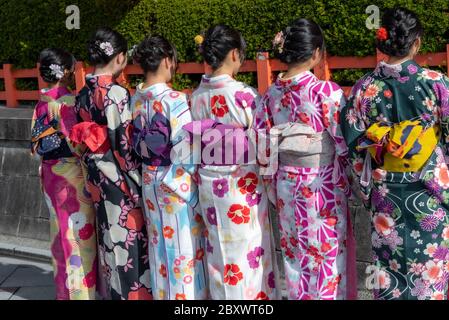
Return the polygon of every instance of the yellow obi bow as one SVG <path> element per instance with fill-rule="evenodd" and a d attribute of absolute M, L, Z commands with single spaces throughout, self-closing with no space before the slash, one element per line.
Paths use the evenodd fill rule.
<path fill-rule="evenodd" d="M 357 150 L 367 149 L 381 169 L 392 172 L 415 172 L 420 170 L 425 164 L 433 152 L 440 139 L 441 135 L 439 127 L 434 125 L 423 125 L 422 120 L 408 120 L 395 124 L 380 122 L 375 123 L 368 128 L 365 135 L 357 146 Z"/>

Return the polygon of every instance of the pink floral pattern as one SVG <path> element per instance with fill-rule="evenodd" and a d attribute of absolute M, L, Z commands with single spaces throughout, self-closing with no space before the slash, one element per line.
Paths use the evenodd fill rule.
<path fill-rule="evenodd" d="M 270 199 L 277 208 L 279 214 L 281 237 L 281 245 L 286 275 L 288 298 L 302 300 L 314 299 L 327 300 L 355 298 L 355 279 L 349 277 L 355 266 L 354 246 L 348 247 L 353 241 L 348 212 L 347 198 L 350 193 L 344 168 L 345 164 L 344 159 L 347 154 L 347 148 L 339 128 L 338 121 L 340 110 L 345 104 L 343 92 L 335 83 L 319 81 L 311 72 L 305 72 L 288 79 L 283 79 L 281 75 L 264 96 L 256 112 L 255 126 L 257 130 L 269 130 L 274 126 L 289 122 L 301 122 L 314 128 L 316 132 L 327 131 L 334 140 L 336 154 L 334 163 L 328 166 L 309 168 L 280 164 L 277 173 L 272 177 L 265 177 Z"/>

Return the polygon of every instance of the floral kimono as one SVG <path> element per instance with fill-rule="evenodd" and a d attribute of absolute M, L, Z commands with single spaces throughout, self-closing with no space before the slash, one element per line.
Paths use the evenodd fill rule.
<path fill-rule="evenodd" d="M 88 189 L 92 196 L 96 211 L 98 244 L 99 248 L 99 268 L 103 289 L 101 293 L 105 299 L 115 299 L 146 300 L 151 299 L 150 280 L 150 274 L 147 249 L 148 241 L 141 204 L 140 187 L 140 164 L 131 144 L 132 127 L 131 123 L 130 98 L 128 90 L 115 83 L 111 75 L 88 75 L 86 79 L 86 86 L 82 89 L 77 97 L 76 108 L 79 122 L 73 129 L 71 133 L 72 141 L 81 144 L 86 149 L 83 159 L 88 169 L 87 180 Z"/>
<path fill-rule="evenodd" d="M 207 231 L 206 252 L 211 295 L 212 299 L 234 300 L 239 299 L 278 299 L 280 293 L 276 286 L 276 268 L 271 226 L 268 209 L 268 199 L 261 179 L 258 174 L 260 169 L 254 164 L 245 163 L 224 165 L 210 165 L 206 162 L 201 164 L 198 170 L 198 184 L 201 210 Z M 214 77 L 203 76 L 200 86 L 191 96 L 192 119 L 198 121 L 212 121 L 242 129 L 248 129 L 252 126 L 254 110 L 258 96 L 254 89 L 225 75 Z"/>
<path fill-rule="evenodd" d="M 448 135 L 449 105 L 449 80 L 441 74 L 422 67 L 411 60 L 393 66 L 382 61 L 373 72 L 366 75 L 353 87 L 349 102 L 342 113 L 343 133 L 348 144 L 353 169 L 358 178 L 362 191 L 361 195 L 370 211 L 372 223 L 372 244 L 374 264 L 371 268 L 368 282 L 374 291 L 376 299 L 446 299 L 449 276 L 449 173 L 446 163 Z"/>
<path fill-rule="evenodd" d="M 79 158 L 75 156 L 75 151 L 68 138 L 70 129 L 76 124 L 76 115 L 74 111 L 75 98 L 66 87 L 57 87 L 55 88 L 42 90 L 40 100 L 35 109 L 32 121 L 32 128 L 41 120 L 43 125 L 47 125 L 52 121 L 56 121 L 56 130 L 63 135 L 60 147 L 43 155 L 40 172 L 42 188 L 50 214 L 50 228 L 51 248 L 56 288 L 56 299 L 61 300 L 94 300 L 96 291 L 97 259 L 95 224 L 95 213 L 90 197 L 85 188 L 84 173 Z"/>
<path fill-rule="evenodd" d="M 171 89 L 164 83 L 159 83 L 146 88 L 141 84 L 132 100 L 133 121 L 135 132 L 133 141 L 136 150 L 142 158 L 143 164 L 143 198 L 145 205 L 145 215 L 149 237 L 149 258 L 151 269 L 151 284 L 155 299 L 197 300 L 209 298 L 207 292 L 204 231 L 204 225 L 200 212 L 194 209 L 198 202 L 198 195 L 196 183 L 191 179 L 196 167 L 192 163 L 184 165 L 169 156 L 174 145 L 181 144 L 186 137 L 182 126 L 192 121 L 186 95 Z"/>
<path fill-rule="evenodd" d="M 282 79 L 282 73 L 264 96 L 256 113 L 255 126 L 259 133 L 264 131 L 267 135 L 273 127 L 289 123 L 298 123 L 307 125 L 323 138 L 328 137 L 328 142 L 320 155 L 321 159 L 317 162 L 303 161 L 309 154 L 289 156 L 279 150 L 279 161 L 278 170 L 271 177 L 267 175 L 268 188 L 279 214 L 281 237 L 281 245 L 289 299 L 301 300 L 312 299 L 319 300 L 356 299 L 355 250 L 347 199 L 350 193 L 345 170 L 347 148 L 339 127 L 339 113 L 345 102 L 343 91 L 335 83 L 319 81 L 312 73 L 307 71 L 288 79 Z M 329 158 L 323 162 L 324 157 Z"/>

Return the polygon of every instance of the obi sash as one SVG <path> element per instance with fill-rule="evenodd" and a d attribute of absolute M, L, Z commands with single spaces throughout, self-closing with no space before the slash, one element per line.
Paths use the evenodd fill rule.
<path fill-rule="evenodd" d="M 68 158 L 73 156 L 62 132 L 57 129 L 58 125 L 58 121 L 54 118 L 45 125 L 45 121 L 47 118 L 47 114 L 44 114 L 37 118 L 31 133 L 31 153 L 33 154 L 38 153 L 45 160 L 64 158 Z"/>
<path fill-rule="evenodd" d="M 326 166 L 331 165 L 335 159 L 335 144 L 333 139 L 327 131 L 318 133 L 310 126 L 299 123 L 287 123 L 275 126 L 270 131 L 270 135 L 278 136 L 280 140 L 279 149 L 279 161 L 281 165 L 311 168 Z"/>
<path fill-rule="evenodd" d="M 441 131 L 439 127 L 432 122 L 426 122 L 419 118 L 414 120 L 408 120 L 395 124 L 384 122 L 378 122 L 373 124 L 367 129 L 366 133 L 361 139 L 357 147 L 359 151 L 365 149 L 370 153 L 371 157 L 376 163 L 380 169 L 391 172 L 416 172 L 421 170 L 428 160 L 434 151 L 441 137 Z"/>
<path fill-rule="evenodd" d="M 183 126 L 183 129 L 189 133 L 190 137 L 190 142 L 194 147 L 194 153 L 196 148 L 200 147 L 201 153 L 200 159 L 197 159 L 202 166 L 208 165 L 215 166 L 224 166 L 248 164 L 250 160 L 249 157 L 249 140 L 247 134 L 247 129 L 228 124 L 224 124 L 211 119 L 206 119 L 191 122 Z"/>
<path fill-rule="evenodd" d="M 85 144 L 89 149 L 93 153 L 104 154 L 110 149 L 110 145 L 108 137 L 107 126 L 105 125 L 100 125 L 95 122 L 90 121 L 86 121 L 74 125 L 70 133 L 70 137 L 71 141 L 75 144 Z"/>
<path fill-rule="evenodd" d="M 151 121 L 144 126 L 140 125 L 140 121 L 135 121 L 134 136 L 134 143 L 136 151 L 142 157 L 145 164 L 151 166 L 170 166 L 172 163 L 170 157 L 173 146 L 171 140 L 171 128 L 169 120 L 161 113 L 156 113 L 151 120 Z"/>

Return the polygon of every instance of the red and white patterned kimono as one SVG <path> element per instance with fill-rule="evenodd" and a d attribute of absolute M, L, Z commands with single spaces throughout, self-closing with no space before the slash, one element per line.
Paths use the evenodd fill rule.
<path fill-rule="evenodd" d="M 335 155 L 331 155 L 330 164 L 312 167 L 304 167 L 296 164 L 296 160 L 300 163 L 301 159 L 296 159 L 292 162 L 285 163 L 280 156 L 279 168 L 268 184 L 270 198 L 275 204 L 279 213 L 281 236 L 281 244 L 289 299 L 316 299 L 325 300 L 353 298 L 354 291 L 348 297 L 348 273 L 355 274 L 355 270 L 347 270 L 347 262 L 348 240 L 352 240 L 352 231 L 350 225 L 347 199 L 350 193 L 344 168 L 347 147 L 341 134 L 338 122 L 340 109 L 345 103 L 342 89 L 334 83 L 320 81 L 310 72 L 305 72 L 288 79 L 283 79 L 282 74 L 266 93 L 257 109 L 255 124 L 257 130 L 269 130 L 275 126 L 291 122 L 303 123 L 309 125 L 318 133 L 326 132 L 331 138 L 330 148 L 335 148 Z M 351 253 L 351 268 L 355 268 L 355 258 Z"/>
<path fill-rule="evenodd" d="M 262 181 L 258 175 L 260 169 L 256 164 L 202 165 L 198 169 L 199 180 L 198 185 L 201 210 L 207 230 L 206 257 L 208 267 L 210 295 L 212 299 L 240 300 L 267 299 L 277 299 L 279 291 L 276 285 L 274 247 L 268 209 L 268 200 Z M 256 102 L 259 97 L 254 89 L 225 75 L 214 77 L 203 76 L 202 82 L 191 98 L 191 111 L 193 120 L 198 121 L 210 119 L 225 125 L 231 125 L 237 128 L 249 129 L 252 125 Z"/>

